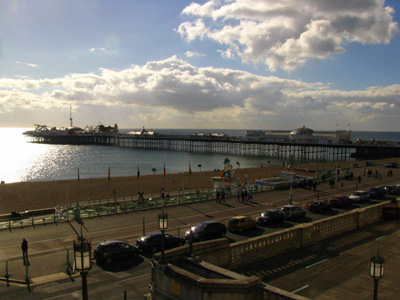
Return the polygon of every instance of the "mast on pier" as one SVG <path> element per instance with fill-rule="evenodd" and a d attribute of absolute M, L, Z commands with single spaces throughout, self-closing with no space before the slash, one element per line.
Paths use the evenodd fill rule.
<path fill-rule="evenodd" d="M 72 110 L 72 108 L 70 105 L 70 127 L 73 127 Z"/>

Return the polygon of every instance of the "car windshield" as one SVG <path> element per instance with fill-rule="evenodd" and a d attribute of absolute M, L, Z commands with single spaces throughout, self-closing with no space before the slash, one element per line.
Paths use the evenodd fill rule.
<path fill-rule="evenodd" d="M 353 193 L 354 196 L 359 196 L 363 194 L 359 192 L 358 192 Z"/>
<path fill-rule="evenodd" d="M 285 211 L 290 211 L 291 208 L 289 207 L 283 207 L 282 210 Z"/>
<path fill-rule="evenodd" d="M 228 223 L 233 225 L 238 224 L 239 220 L 237 219 L 230 219 L 228 222 Z"/>
<path fill-rule="evenodd" d="M 267 211 L 263 213 L 262 216 L 266 217 L 270 217 L 274 215 L 274 212 Z"/>
<path fill-rule="evenodd" d="M 205 227 L 206 226 L 202 223 L 200 223 L 198 224 L 191 229 L 194 231 L 202 231 Z"/>

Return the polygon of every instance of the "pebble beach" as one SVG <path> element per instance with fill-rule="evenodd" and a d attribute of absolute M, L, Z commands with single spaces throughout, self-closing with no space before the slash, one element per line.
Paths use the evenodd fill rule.
<path fill-rule="evenodd" d="M 213 184 L 210 179 L 215 176 L 220 176 L 220 171 L 205 171 L 201 172 L 183 173 L 161 175 L 157 174 L 153 175 L 122 177 L 100 178 L 73 180 L 45 181 L 22 182 L 5 184 L 0 184 L 0 214 L 7 214 L 13 211 L 23 212 L 29 210 L 33 210 L 49 208 L 53 208 L 60 204 L 76 201 L 112 198 L 114 194 L 118 197 L 137 195 L 139 191 L 147 195 L 159 193 L 164 188 L 166 193 L 175 191 L 179 191 L 183 186 L 185 190 L 194 189 L 213 189 Z M 282 170 L 293 170 L 296 174 L 303 175 L 313 176 L 313 170 L 324 168 L 335 168 L 338 164 L 343 168 L 353 168 L 355 164 L 360 166 L 365 166 L 364 162 L 343 162 L 339 163 L 332 163 L 301 165 L 295 166 L 296 170 L 291 167 L 288 169 L 282 166 L 268 166 L 253 168 L 234 169 L 234 177 L 238 178 L 242 183 L 249 179 L 253 182 L 257 179 L 274 177 L 279 175 Z M 378 162 L 381 164 L 388 160 L 383 160 Z"/>

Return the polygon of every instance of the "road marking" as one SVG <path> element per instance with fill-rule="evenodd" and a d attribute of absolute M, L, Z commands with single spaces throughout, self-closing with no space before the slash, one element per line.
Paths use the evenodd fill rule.
<path fill-rule="evenodd" d="M 114 283 L 124 282 L 136 279 L 143 277 L 147 277 L 152 275 L 150 274 L 143 274 L 143 275 L 132 277 L 127 279 L 121 280 L 117 282 Z"/>
<path fill-rule="evenodd" d="M 324 262 L 328 260 L 327 259 L 323 259 L 323 260 L 317 262 L 313 264 L 307 266 L 304 268 L 309 268 Z"/>
<path fill-rule="evenodd" d="M 386 235 L 382 236 L 375 239 L 377 240 L 381 239 L 387 236 Z"/>
<path fill-rule="evenodd" d="M 306 285 L 302 287 L 291 292 L 292 293 L 297 293 L 297 292 L 307 288 L 308 287 L 310 286 L 308 285 Z"/>

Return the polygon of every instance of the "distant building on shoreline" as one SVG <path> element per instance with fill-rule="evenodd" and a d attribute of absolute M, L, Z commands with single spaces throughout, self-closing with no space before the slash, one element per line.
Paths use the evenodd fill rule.
<path fill-rule="evenodd" d="M 291 131 L 273 130 L 274 131 L 254 130 L 248 130 L 246 133 L 246 139 L 249 140 L 269 142 L 290 142 L 303 143 L 326 144 L 351 144 L 351 134 L 352 134 L 351 130 L 321 131 L 315 131 L 304 126 Z"/>

